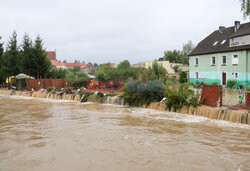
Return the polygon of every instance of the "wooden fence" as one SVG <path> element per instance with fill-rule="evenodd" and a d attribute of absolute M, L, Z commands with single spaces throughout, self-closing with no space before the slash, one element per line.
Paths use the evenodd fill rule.
<path fill-rule="evenodd" d="M 201 100 L 202 99 L 206 99 L 203 102 L 203 104 L 214 107 L 217 107 L 218 100 L 220 100 L 220 106 L 222 106 L 222 102 L 221 87 L 219 87 L 216 85 L 212 86 L 214 85 L 209 86 L 211 85 L 204 85 L 202 88 Z"/>
<path fill-rule="evenodd" d="M 31 79 L 33 80 L 29 79 L 31 80 L 26 80 L 27 88 L 29 90 L 33 89 L 31 88 L 38 90 L 42 88 L 47 89 L 49 87 L 53 87 L 62 88 L 66 87 L 66 79 Z"/>

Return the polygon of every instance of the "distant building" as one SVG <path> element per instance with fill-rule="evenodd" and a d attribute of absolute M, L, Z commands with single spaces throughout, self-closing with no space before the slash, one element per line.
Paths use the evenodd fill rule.
<path fill-rule="evenodd" d="M 238 83 L 249 83 L 250 77 L 250 22 L 241 25 L 239 21 L 235 21 L 235 25 L 231 27 L 226 28 L 222 26 L 217 30 L 216 30 L 199 43 L 193 51 L 189 55 L 189 63 L 190 71 L 189 73 L 190 81 L 193 82 L 199 81 L 200 82 L 204 81 L 207 84 L 221 84 L 226 85 L 228 80 L 237 80 Z"/>
<path fill-rule="evenodd" d="M 188 72 L 189 70 L 188 65 L 184 65 L 181 63 L 175 63 L 167 61 L 157 60 L 159 61 L 155 60 L 158 64 L 163 66 L 167 71 L 169 74 L 174 73 L 175 73 L 174 69 L 172 69 L 176 66 L 179 66 L 179 70 L 180 69 L 185 72 Z M 137 68 L 139 67 L 143 68 L 147 68 L 152 67 L 152 65 L 154 61 L 149 61 L 145 62 L 140 62 L 136 64 L 133 64 L 132 66 Z"/>

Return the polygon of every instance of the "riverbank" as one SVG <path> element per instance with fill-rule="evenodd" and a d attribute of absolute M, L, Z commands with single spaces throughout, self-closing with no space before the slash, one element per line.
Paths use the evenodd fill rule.
<path fill-rule="evenodd" d="M 0 94 L 7 95 L 12 95 L 28 97 L 39 98 L 55 99 L 58 100 L 62 99 L 63 100 L 69 100 L 78 102 L 82 101 L 87 102 L 92 102 L 123 105 L 123 99 L 120 97 L 113 94 L 114 95 L 107 95 L 102 97 L 95 95 L 92 91 L 90 94 L 86 92 L 86 94 L 75 94 L 77 95 L 60 93 L 50 92 L 45 91 L 47 90 L 30 92 L 26 91 L 16 91 L 12 90 L 0 89 Z M 187 114 L 197 116 L 205 117 L 210 119 L 227 121 L 233 123 L 247 124 L 250 125 L 250 114 L 248 110 L 230 110 L 219 108 L 215 108 L 207 106 L 201 106 L 196 108 L 190 107 L 188 108 L 185 106 L 180 109 L 180 110 L 176 112 L 182 114 Z M 157 110 L 161 111 L 165 111 L 174 112 L 173 110 L 167 110 L 165 104 L 166 103 L 154 102 L 147 106 L 141 106 L 144 108 Z"/>

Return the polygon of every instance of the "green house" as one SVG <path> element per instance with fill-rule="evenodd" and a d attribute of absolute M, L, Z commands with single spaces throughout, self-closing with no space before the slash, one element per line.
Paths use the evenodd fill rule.
<path fill-rule="evenodd" d="M 235 21 L 235 25 L 231 27 L 226 28 L 222 26 L 217 30 L 212 33 L 199 43 L 195 48 L 189 55 L 189 76 L 190 82 L 203 82 L 209 85 L 215 84 L 219 84 L 226 85 L 228 80 L 236 80 L 240 84 L 245 84 L 250 83 L 250 22 L 241 25 L 239 21 Z"/>

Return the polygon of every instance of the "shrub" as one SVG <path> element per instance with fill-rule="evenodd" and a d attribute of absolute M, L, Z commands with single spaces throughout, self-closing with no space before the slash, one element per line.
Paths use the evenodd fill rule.
<path fill-rule="evenodd" d="M 193 91 L 189 89 L 189 85 L 187 84 L 182 84 L 176 89 L 167 89 L 167 96 L 166 107 L 170 110 L 172 108 L 176 111 L 186 105 L 187 107 L 188 105 L 188 98 L 192 93 L 193 95 Z"/>
<path fill-rule="evenodd" d="M 170 77 L 172 76 L 168 77 L 165 83 L 167 85 L 173 85 L 177 83 L 177 79 L 174 77 Z"/>
<path fill-rule="evenodd" d="M 232 88 L 237 85 L 237 81 L 235 80 L 228 80 L 227 82 L 227 86 L 228 88 Z"/>
<path fill-rule="evenodd" d="M 87 81 L 88 77 L 86 73 L 84 71 L 80 70 L 80 67 L 79 66 L 75 66 L 73 69 L 69 69 L 67 72 L 66 76 L 67 82 L 75 88 L 83 86 L 85 86 Z"/>
<path fill-rule="evenodd" d="M 156 82 L 152 81 L 153 82 L 147 82 L 137 81 L 133 81 L 130 83 L 126 83 L 123 88 L 123 93 L 122 97 L 124 98 L 125 105 L 126 104 L 133 106 L 138 106 L 147 105 L 147 106 L 152 102 L 161 101 L 164 96 L 165 98 L 164 88 L 162 84 L 161 85 Z"/>
<path fill-rule="evenodd" d="M 186 82 L 187 78 L 187 76 L 185 72 L 181 72 L 180 75 L 180 83 L 182 83 Z"/>

